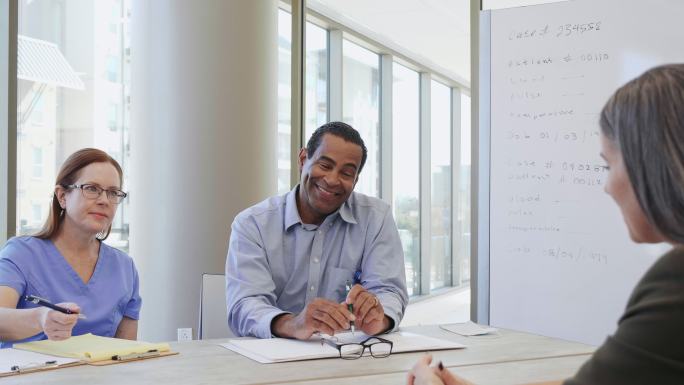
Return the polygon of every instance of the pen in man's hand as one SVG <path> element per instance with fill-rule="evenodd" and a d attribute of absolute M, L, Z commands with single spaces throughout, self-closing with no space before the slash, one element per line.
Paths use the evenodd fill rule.
<path fill-rule="evenodd" d="M 65 314 L 77 314 L 79 319 L 85 319 L 86 317 L 84 314 L 78 313 L 66 308 L 56 305 L 55 305 L 48 301 L 42 298 L 35 296 L 31 295 L 27 295 L 24 297 L 27 302 L 29 302 L 52 309 L 53 310 L 58 311 Z"/>
<path fill-rule="evenodd" d="M 346 289 L 347 297 L 352 287 L 350 282 L 348 280 L 346 283 Z M 350 323 L 352 334 L 353 336 L 355 333 L 355 325 L 354 321 L 350 321 Z M 351 312 L 353 315 L 353 305 L 350 303 L 347 304 L 348 308 L 349 312 Z"/>

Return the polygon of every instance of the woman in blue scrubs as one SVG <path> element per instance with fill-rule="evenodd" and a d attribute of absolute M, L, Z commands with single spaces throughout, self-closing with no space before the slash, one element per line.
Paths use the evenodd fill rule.
<path fill-rule="evenodd" d="M 33 236 L 16 237 L 8 241 L 0 253 L 0 347 L 9 347 L 14 343 L 46 339 L 63 340 L 75 335 L 90 333 L 101 336 L 136 339 L 141 300 L 138 292 L 139 280 L 133 261 L 128 255 L 103 243 L 111 231 L 111 224 L 119 205 L 127 194 L 121 190 L 123 178 L 121 166 L 105 152 L 95 149 L 83 149 L 71 155 L 64 163 L 59 171 L 48 218 L 41 231 Z M 66 314 L 27 302 L 25 295 L 37 296 L 81 314 Z"/>

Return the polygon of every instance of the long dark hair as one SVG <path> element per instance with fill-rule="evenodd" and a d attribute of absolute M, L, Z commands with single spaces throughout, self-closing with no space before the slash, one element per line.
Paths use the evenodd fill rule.
<path fill-rule="evenodd" d="M 651 224 L 666 238 L 680 244 L 684 243 L 684 64 L 670 64 L 653 68 L 618 89 L 607 102 L 601 113 L 600 124 L 603 135 L 612 142 L 622 155 L 629 178 L 641 207 Z"/>
<path fill-rule="evenodd" d="M 79 176 L 80 170 L 93 163 L 101 163 L 103 162 L 112 164 L 118 172 L 121 185 L 123 182 L 123 172 L 121 167 L 118 162 L 102 150 L 91 148 L 85 148 L 77 151 L 67 158 L 61 167 L 57 176 L 55 186 L 59 185 L 65 187 L 75 183 Z M 62 209 L 56 195 L 54 191 L 48 217 L 41 230 L 33 236 L 43 239 L 48 239 L 57 233 L 63 221 L 64 216 L 60 215 Z M 111 223 L 104 236 L 98 239 L 103 240 L 107 238 L 111 231 Z"/>

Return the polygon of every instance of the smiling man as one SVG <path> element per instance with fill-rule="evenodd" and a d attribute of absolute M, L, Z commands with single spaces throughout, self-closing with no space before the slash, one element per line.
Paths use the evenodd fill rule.
<path fill-rule="evenodd" d="M 349 329 L 352 321 L 358 329 L 372 336 L 396 329 L 403 315 L 408 299 L 405 281 L 403 252 L 390 206 L 383 201 L 353 191 L 367 156 L 365 144 L 356 130 L 343 122 L 332 122 L 319 127 L 299 154 L 300 183 L 291 191 L 283 195 L 270 198 L 240 213 L 233 222 L 226 265 L 228 323 L 236 335 L 265 338 L 276 337 L 307 339 L 317 332 L 332 334 Z M 347 283 L 354 286 L 347 292 Z"/>

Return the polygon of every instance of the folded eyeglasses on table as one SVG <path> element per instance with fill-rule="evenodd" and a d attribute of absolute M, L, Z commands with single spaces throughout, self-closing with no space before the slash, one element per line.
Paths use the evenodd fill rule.
<path fill-rule="evenodd" d="M 330 338 L 321 338 L 321 345 L 326 344 L 338 350 L 340 358 L 345 359 L 357 359 L 363 356 L 366 349 L 367 349 L 372 357 L 377 358 L 384 358 L 389 356 L 392 352 L 393 342 L 379 337 L 373 336 L 357 343 L 340 343 L 337 338 L 334 336 Z"/>

